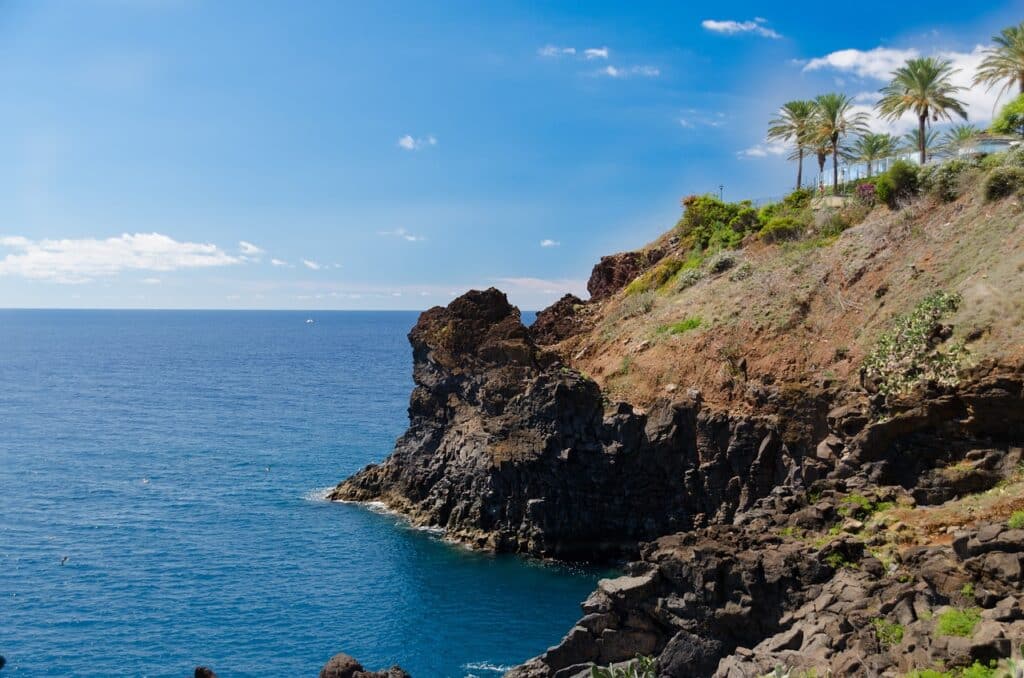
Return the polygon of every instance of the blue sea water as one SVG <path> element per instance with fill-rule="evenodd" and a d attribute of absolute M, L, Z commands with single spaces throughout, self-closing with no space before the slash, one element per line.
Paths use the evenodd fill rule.
<path fill-rule="evenodd" d="M 3 676 L 190 676 L 195 664 L 208 664 L 222 676 L 313 676 L 333 653 L 345 650 L 373 669 L 399 663 L 417 677 L 491 675 L 552 645 L 571 624 L 596 578 L 596 572 L 471 552 L 362 506 L 325 502 L 322 490 L 370 462 L 384 458 L 405 426 L 412 357 L 405 337 L 415 313 L 334 312 L 0 311 L 0 652 L 9 660 Z"/>

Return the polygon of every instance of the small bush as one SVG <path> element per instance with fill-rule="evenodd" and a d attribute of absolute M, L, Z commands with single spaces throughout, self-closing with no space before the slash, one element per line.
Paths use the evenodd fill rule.
<path fill-rule="evenodd" d="M 670 335 L 681 334 L 699 327 L 702 323 L 702 319 L 698 316 L 693 316 L 672 324 L 660 326 L 657 330 L 657 334 Z"/>
<path fill-rule="evenodd" d="M 626 667 L 620 668 L 610 668 L 592 667 L 590 674 L 591 678 L 656 678 L 655 661 L 652 657 L 639 656 Z"/>
<path fill-rule="evenodd" d="M 1012 529 L 1024 529 L 1024 510 L 1020 510 L 1013 513 L 1008 521 L 1008 527 Z"/>
<path fill-rule="evenodd" d="M 656 297 L 655 292 L 645 292 L 624 297 L 620 302 L 619 305 L 609 318 L 610 322 L 614 324 L 634 317 L 646 314 L 651 311 L 655 303 Z"/>
<path fill-rule="evenodd" d="M 991 201 L 999 200 L 1024 189 L 1024 168 L 1012 167 L 1000 167 L 990 172 L 985 181 L 983 190 L 986 200 Z"/>
<path fill-rule="evenodd" d="M 772 219 L 762 227 L 759 233 L 759 237 L 767 242 L 779 242 L 798 238 L 802 233 L 804 229 L 804 224 L 797 219 L 791 216 L 779 216 Z"/>
<path fill-rule="evenodd" d="M 865 182 L 858 184 L 856 192 L 857 201 L 865 205 L 873 206 L 876 202 L 877 198 L 876 191 L 876 187 L 874 183 Z"/>
<path fill-rule="evenodd" d="M 894 162 L 887 172 L 876 179 L 876 195 L 879 200 L 886 203 L 892 209 L 898 208 L 901 202 L 913 197 L 917 193 L 919 184 L 918 169 L 916 165 L 903 160 Z"/>
<path fill-rule="evenodd" d="M 748 262 L 743 262 L 730 274 L 729 279 L 732 281 L 736 282 L 744 280 L 752 276 L 755 268 Z"/>
<path fill-rule="evenodd" d="M 993 154 L 989 157 L 1001 158 L 1001 162 L 996 166 L 1019 167 L 1024 168 L 1024 145 L 1018 145 L 1005 152 Z"/>
<path fill-rule="evenodd" d="M 756 231 L 760 224 L 757 212 L 749 201 L 738 203 L 726 203 L 711 195 L 698 196 L 692 195 L 683 200 L 685 211 L 677 226 L 683 238 L 690 238 L 695 246 L 703 250 L 732 249 L 738 247 L 746 234 Z"/>
<path fill-rule="evenodd" d="M 902 640 L 904 635 L 904 627 L 898 623 L 890 622 L 883 618 L 877 618 L 872 621 L 875 631 L 876 639 L 887 649 L 899 644 Z"/>
<path fill-rule="evenodd" d="M 978 162 L 978 166 L 984 171 L 989 171 L 1007 164 L 1008 154 L 1007 152 L 998 152 L 985 155 Z"/>
<path fill-rule="evenodd" d="M 783 200 L 781 204 L 786 208 L 790 210 L 802 210 L 809 206 L 814 196 L 813 189 L 800 188 L 787 195 Z"/>
<path fill-rule="evenodd" d="M 929 175 L 926 188 L 930 194 L 945 202 L 951 202 L 957 199 L 961 193 L 964 173 L 972 166 L 964 159 L 953 159 L 934 169 Z"/>
<path fill-rule="evenodd" d="M 960 296 L 939 291 L 927 297 L 913 311 L 896 319 L 892 329 L 882 334 L 875 347 L 864 361 L 864 374 L 874 382 L 881 393 L 888 395 L 910 390 L 919 383 L 932 382 L 946 386 L 952 386 L 958 383 L 960 366 L 966 351 L 961 343 L 953 344 L 945 353 L 936 350 L 942 327 L 939 321 L 943 316 L 956 310 L 960 302 Z"/>
<path fill-rule="evenodd" d="M 627 296 L 659 289 L 675 276 L 687 264 L 684 260 L 676 258 L 668 258 L 661 261 L 654 267 L 631 282 L 625 289 Z"/>
<path fill-rule="evenodd" d="M 679 291 L 685 290 L 694 285 L 702 279 L 704 275 L 702 271 L 698 269 L 683 269 L 676 278 L 676 289 Z"/>
<path fill-rule="evenodd" d="M 969 608 L 965 609 L 952 609 L 945 612 L 938 617 L 936 630 L 939 636 L 950 636 L 971 637 L 976 626 L 980 621 L 980 610 L 976 608 Z"/>
<path fill-rule="evenodd" d="M 719 274 L 733 267 L 737 261 L 736 256 L 728 252 L 720 252 L 710 259 L 708 267 L 712 274 Z"/>

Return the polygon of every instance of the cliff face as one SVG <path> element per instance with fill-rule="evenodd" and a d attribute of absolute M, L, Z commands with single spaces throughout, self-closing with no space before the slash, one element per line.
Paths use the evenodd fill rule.
<path fill-rule="evenodd" d="M 607 404 L 597 384 L 564 365 L 557 356 L 538 347 L 503 293 L 493 289 L 465 294 L 446 307 L 426 311 L 408 337 L 413 347 L 415 388 L 409 405 L 410 426 L 387 461 L 367 468 L 337 486 L 331 499 L 383 502 L 409 516 L 417 524 L 443 527 L 449 536 L 483 548 L 570 559 L 613 557 L 635 552 L 637 543 L 672 531 L 732 519 L 779 484 L 801 477 L 815 424 L 823 425 L 823 412 L 799 430 L 780 430 L 777 416 L 735 417 L 703 409 L 697 393 L 661 400 L 644 413 L 624 403 Z M 821 409 L 812 397 L 805 397 L 801 407 Z"/>
<path fill-rule="evenodd" d="M 942 664 L 950 669 L 1006 657 L 1024 641 L 1024 531 L 1024 275 L 1024 221 L 1015 200 L 991 205 L 968 193 L 955 204 L 918 205 L 895 214 L 881 208 L 831 241 L 787 248 L 757 242 L 695 263 L 685 243 L 671 232 L 643 250 L 602 258 L 591 275 L 589 302 L 567 296 L 540 313 L 530 329 L 499 290 L 474 291 L 423 314 L 411 332 L 415 387 L 409 402 L 410 426 L 388 458 L 339 484 L 332 499 L 383 502 L 418 524 L 442 527 L 448 536 L 475 547 L 566 559 L 636 558 L 621 579 L 604 581 L 583 607 L 584 615 L 557 646 L 510 672 L 516 678 L 587 676 L 591 667 L 629 662 L 638 655 L 654 658 L 659 676 L 755 676 L 778 667 L 856 676 L 893 676 Z"/>

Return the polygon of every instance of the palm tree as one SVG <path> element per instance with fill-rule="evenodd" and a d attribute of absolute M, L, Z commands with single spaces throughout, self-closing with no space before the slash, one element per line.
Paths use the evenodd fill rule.
<path fill-rule="evenodd" d="M 925 164 L 927 153 L 926 143 L 927 139 L 926 128 L 930 121 L 942 119 L 952 120 L 952 112 L 966 119 L 967 115 L 963 102 L 956 98 L 956 94 L 963 88 L 952 84 L 951 77 L 955 72 L 950 61 L 933 57 L 910 59 L 905 64 L 894 72 L 892 81 L 881 90 L 882 96 L 876 106 L 882 116 L 892 121 L 911 111 L 918 117 L 918 135 L 920 162 Z"/>
<path fill-rule="evenodd" d="M 814 102 L 803 100 L 794 100 L 783 105 L 774 119 L 770 120 L 767 139 L 795 143 L 795 150 L 790 159 L 798 160 L 797 189 L 802 186 L 802 166 L 804 154 L 808 147 L 808 136 L 815 110 Z"/>
<path fill-rule="evenodd" d="M 1024 95 L 1024 21 L 1020 24 L 1005 29 L 998 35 L 992 37 L 995 47 L 986 50 L 986 55 L 975 75 L 973 83 L 977 85 L 984 84 L 990 89 L 1004 80 L 1005 82 L 998 95 L 1002 97 L 1016 82 L 1020 93 Z"/>
<path fill-rule="evenodd" d="M 962 145 L 970 141 L 983 131 L 975 125 L 965 123 L 949 128 L 943 135 L 940 147 L 944 152 L 953 153 L 959 149 Z"/>
<path fill-rule="evenodd" d="M 833 159 L 833 189 L 838 190 L 838 161 L 841 150 L 840 143 L 843 137 L 853 134 L 864 134 L 867 130 L 867 113 L 854 111 L 854 100 L 846 94 L 832 93 L 818 96 L 815 100 L 816 110 L 813 135 L 820 142 L 826 142 Z"/>
<path fill-rule="evenodd" d="M 915 129 L 903 136 L 900 151 L 918 151 L 923 147 L 925 151 L 924 159 L 921 163 L 927 162 L 928 158 L 933 157 L 936 151 L 941 149 L 939 142 L 939 131 L 930 129 L 926 131 L 923 145 L 920 136 L 920 129 Z"/>
<path fill-rule="evenodd" d="M 866 163 L 868 177 L 872 176 L 874 163 L 879 160 L 894 155 L 895 151 L 895 141 L 891 135 L 878 133 L 869 133 L 859 136 L 850 148 L 850 156 L 853 161 Z"/>

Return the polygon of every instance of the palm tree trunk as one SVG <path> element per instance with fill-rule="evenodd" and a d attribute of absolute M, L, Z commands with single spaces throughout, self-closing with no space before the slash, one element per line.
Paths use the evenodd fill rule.
<path fill-rule="evenodd" d="M 927 162 L 926 151 L 926 128 L 927 114 L 919 116 L 919 150 L 920 164 L 923 165 Z"/>
<path fill-rule="evenodd" d="M 834 137 L 832 146 L 833 164 L 833 195 L 838 194 L 838 139 Z"/>
<path fill-rule="evenodd" d="M 801 188 L 802 184 L 802 172 L 803 154 L 803 150 L 801 147 L 798 151 L 798 171 L 796 187 L 797 191 Z"/>
<path fill-rule="evenodd" d="M 1024 72 L 1019 73 L 1019 90 L 1020 94 L 1024 94 Z"/>
<path fill-rule="evenodd" d="M 868 159 L 867 164 L 867 178 L 871 178 L 873 171 L 872 161 Z"/>

